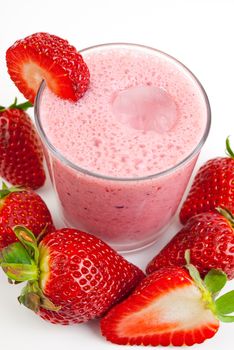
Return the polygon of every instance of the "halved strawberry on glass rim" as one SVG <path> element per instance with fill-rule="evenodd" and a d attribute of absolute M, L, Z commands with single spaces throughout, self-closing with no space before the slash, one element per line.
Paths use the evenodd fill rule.
<path fill-rule="evenodd" d="M 88 68 L 81 55 L 74 46 L 70 45 L 67 41 L 57 36 L 42 32 L 39 32 L 17 41 L 6 51 L 6 59 L 9 75 L 17 87 L 30 102 L 34 103 L 36 94 L 43 79 L 45 80 L 51 91 L 61 98 L 76 101 L 83 96 L 89 85 L 90 76 Z"/>

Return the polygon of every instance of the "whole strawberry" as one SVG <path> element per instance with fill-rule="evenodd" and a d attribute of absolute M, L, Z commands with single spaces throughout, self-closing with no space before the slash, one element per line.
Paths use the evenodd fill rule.
<path fill-rule="evenodd" d="M 66 228 L 55 231 L 45 236 L 38 246 L 35 238 L 32 232 L 18 225 L 14 230 L 17 236 L 23 244 L 19 243 L 14 243 L 3 250 L 1 266 L 9 278 L 18 282 L 28 280 L 27 286 L 22 291 L 19 301 L 37 313 L 43 318 L 53 323 L 67 324 L 80 323 L 102 316 L 112 306 L 132 290 L 144 276 L 143 272 L 138 268 L 130 263 L 99 239 L 89 234 L 70 228 Z M 17 269 L 12 256 L 18 264 L 23 261 Z"/>
<path fill-rule="evenodd" d="M 2 188 L 0 191 L 0 250 L 17 240 L 17 239 L 12 229 L 14 226 L 19 224 L 24 225 L 34 232 L 37 237 L 41 233 L 46 234 L 54 230 L 54 227 L 50 212 L 42 199 L 39 195 L 32 191 L 17 187 L 8 188 L 3 182 Z"/>
<path fill-rule="evenodd" d="M 219 271 L 212 270 L 208 273 L 203 282 L 194 266 L 188 263 L 187 268 L 189 272 L 184 268 L 178 267 L 165 267 L 146 277 L 137 287 L 130 296 L 121 303 L 113 307 L 101 321 L 101 330 L 103 335 L 110 341 L 114 343 L 124 345 L 183 346 L 185 345 L 190 346 L 197 343 L 201 343 L 215 335 L 219 328 L 219 320 L 226 322 L 234 322 L 234 316 L 228 315 L 234 311 L 233 297 L 234 290 L 216 299 L 218 293 L 224 286 L 226 282 L 226 275 Z"/>
<path fill-rule="evenodd" d="M 189 218 L 199 213 L 214 209 L 217 207 L 222 207 L 226 208 L 232 212 L 234 212 L 234 192 L 233 188 L 234 180 L 234 154 L 230 146 L 228 137 L 226 140 L 226 150 L 229 157 L 222 157 L 209 160 L 202 166 L 195 177 L 195 178 L 189 193 L 180 211 L 180 220 L 184 225 Z"/>
<path fill-rule="evenodd" d="M 19 90 L 23 93 L 25 97 L 33 103 L 41 82 L 45 80 L 48 87 L 58 96 L 64 99 L 68 99 L 76 102 L 84 94 L 88 87 L 90 74 L 88 68 L 79 52 L 65 40 L 57 36 L 42 32 L 39 32 L 17 41 L 6 51 L 6 59 L 9 75 Z"/>
<path fill-rule="evenodd" d="M 0 175 L 13 185 L 21 185 L 32 189 L 36 189 L 42 186 L 45 181 L 45 173 L 43 167 L 43 155 L 42 146 L 34 126 L 29 116 L 25 111 L 32 105 L 28 102 L 17 105 L 17 101 L 16 98 L 14 102 L 10 107 L 6 108 L 0 106 Z"/>
<path fill-rule="evenodd" d="M 234 278 L 234 218 L 231 213 L 223 209 L 219 209 L 219 211 L 211 211 L 199 214 L 191 218 L 187 223 L 166 246 L 158 255 L 154 257 L 147 267 L 147 273 L 151 273 L 165 266 L 172 266 L 176 265 L 181 266 L 185 265 L 185 260 L 184 256 L 186 249 L 190 249 L 191 257 L 191 261 L 203 276 L 212 268 L 219 269 L 225 272 L 230 279 Z"/>

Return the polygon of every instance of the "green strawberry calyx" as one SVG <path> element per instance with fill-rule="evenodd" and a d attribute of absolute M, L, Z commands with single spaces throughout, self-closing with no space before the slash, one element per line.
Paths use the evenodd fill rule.
<path fill-rule="evenodd" d="M 15 96 L 14 102 L 8 107 L 0 106 L 0 112 L 3 112 L 10 109 L 17 109 L 25 111 L 29 108 L 33 107 L 33 105 L 28 101 L 22 102 L 24 103 L 17 104 L 17 99 Z"/>
<path fill-rule="evenodd" d="M 185 266 L 189 272 L 190 275 L 201 292 L 202 300 L 206 307 L 210 309 L 219 320 L 223 322 L 234 322 L 234 315 L 231 314 L 234 312 L 234 291 L 228 292 L 219 297 L 218 296 L 221 291 L 227 283 L 227 276 L 222 270 L 211 269 L 203 279 L 200 276 L 200 274 L 196 267 L 190 263 L 190 251 L 186 249 L 185 255 L 185 259 L 187 264 Z"/>
<path fill-rule="evenodd" d="M 12 193 L 25 191 L 25 188 L 21 186 L 14 186 L 8 187 L 5 182 L 2 182 L 2 189 L 0 189 L 0 206 L 1 204 L 1 200 L 5 198 L 8 195 Z"/>
<path fill-rule="evenodd" d="M 38 242 L 33 233 L 24 226 L 16 226 L 12 229 L 19 241 L 11 244 L 5 248 L 0 253 L 0 265 L 7 276 L 10 283 L 18 283 L 27 281 L 26 285 L 23 289 L 18 299 L 23 305 L 37 313 L 41 307 L 48 310 L 55 311 L 59 311 L 60 307 L 53 304 L 44 294 L 39 285 L 40 270 L 39 268 L 40 252 L 38 246 Z"/>
<path fill-rule="evenodd" d="M 220 207 L 217 207 L 216 210 L 224 217 L 225 217 L 233 229 L 234 229 L 234 216 L 228 209 Z"/>
<path fill-rule="evenodd" d="M 22 186 L 13 186 L 9 187 L 4 183 L 6 182 L 2 182 L 2 189 L 0 189 L 0 210 L 4 205 L 5 197 L 12 193 L 21 192 L 27 190 Z"/>
<path fill-rule="evenodd" d="M 230 157 L 234 159 L 234 152 L 231 147 L 230 144 L 229 135 L 226 139 L 226 154 Z"/>

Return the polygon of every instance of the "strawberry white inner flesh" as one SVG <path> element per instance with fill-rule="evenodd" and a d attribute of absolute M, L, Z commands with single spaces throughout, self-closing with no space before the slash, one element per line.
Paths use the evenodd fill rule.
<path fill-rule="evenodd" d="M 201 293 L 197 287 L 192 285 L 190 286 L 184 286 L 175 290 L 167 291 L 166 294 L 159 297 L 152 301 L 141 310 L 126 316 L 118 323 L 118 336 L 128 336 L 132 337 L 141 335 L 152 335 L 156 333 L 161 333 L 178 331 L 183 330 L 187 331 L 202 328 L 203 325 L 213 325 L 218 324 L 218 321 L 213 314 L 210 309 L 206 308 L 202 298 Z"/>
<path fill-rule="evenodd" d="M 46 79 L 47 72 L 37 64 L 32 61 L 25 63 L 24 64 L 22 68 L 23 77 L 27 82 L 28 86 L 35 91 L 37 91 L 41 82 L 45 77 Z"/>
<path fill-rule="evenodd" d="M 39 281 L 39 285 L 42 290 L 45 290 L 46 284 L 49 277 L 50 270 L 49 267 L 49 257 L 50 257 L 49 253 L 49 249 L 45 246 L 41 244 L 39 247 L 40 256 L 39 257 L 39 268 L 40 272 Z"/>

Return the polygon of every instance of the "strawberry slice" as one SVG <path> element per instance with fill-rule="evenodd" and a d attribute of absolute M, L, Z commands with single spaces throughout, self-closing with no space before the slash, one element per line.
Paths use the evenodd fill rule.
<path fill-rule="evenodd" d="M 192 345 L 196 343 L 201 343 L 207 339 L 213 337 L 219 328 L 219 319 L 228 322 L 234 322 L 234 316 L 223 315 L 234 311 L 233 292 L 229 292 L 215 301 L 215 296 L 219 290 L 221 290 L 225 284 L 227 279 L 225 274 L 220 271 L 215 270 L 211 270 L 203 282 L 200 277 L 198 272 L 193 265 L 187 264 L 190 274 L 186 269 L 179 267 L 173 267 L 163 268 L 146 277 L 129 297 L 121 303 L 112 308 L 106 316 L 101 320 L 101 330 L 103 335 L 110 341 L 117 344 L 127 345 L 151 345 L 155 346 L 160 345 L 165 346 L 172 345 L 177 346 L 188 345 Z M 230 303 L 227 309 L 227 299 Z"/>
<path fill-rule="evenodd" d="M 84 94 L 88 87 L 90 74 L 87 66 L 82 57 L 73 46 L 70 45 L 67 40 L 62 39 L 54 35 L 42 32 L 33 34 L 21 40 L 16 41 L 6 52 L 6 58 L 9 75 L 17 87 L 30 102 L 34 102 L 37 91 L 43 79 L 45 80 L 49 88 L 58 96 L 64 99 L 68 99 L 76 102 Z"/>

